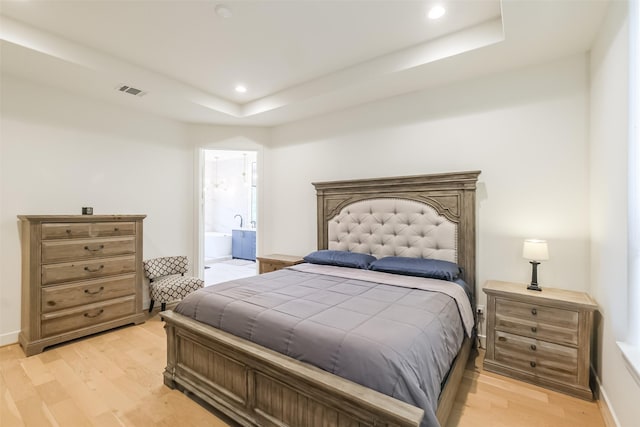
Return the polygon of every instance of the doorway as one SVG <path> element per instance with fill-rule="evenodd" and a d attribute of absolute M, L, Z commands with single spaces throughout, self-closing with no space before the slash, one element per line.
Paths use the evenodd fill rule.
<path fill-rule="evenodd" d="M 257 151 L 241 151 L 205 149 L 203 153 L 202 184 L 202 227 L 204 231 L 201 258 L 204 269 L 205 286 L 256 275 L 257 198 Z"/>

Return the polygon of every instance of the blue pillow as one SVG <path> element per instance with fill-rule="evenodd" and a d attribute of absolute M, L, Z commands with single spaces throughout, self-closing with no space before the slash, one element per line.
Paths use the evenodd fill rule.
<path fill-rule="evenodd" d="M 457 264 L 443 260 L 419 258 L 397 257 L 385 257 L 372 262 L 368 268 L 372 270 L 391 273 L 405 275 L 423 277 L 451 281 L 457 279 L 461 273 L 461 269 Z"/>
<path fill-rule="evenodd" d="M 376 260 L 374 256 L 366 254 L 345 251 L 329 250 L 318 250 L 320 251 L 312 252 L 303 258 L 305 262 L 316 264 L 329 265 L 354 268 L 368 269 L 370 263 Z"/>

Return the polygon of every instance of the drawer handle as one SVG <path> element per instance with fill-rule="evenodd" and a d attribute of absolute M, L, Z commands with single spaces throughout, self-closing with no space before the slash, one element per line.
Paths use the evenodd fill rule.
<path fill-rule="evenodd" d="M 531 314 L 533 315 L 537 315 L 537 310 L 538 309 L 534 308 L 531 310 Z"/>
<path fill-rule="evenodd" d="M 85 288 L 84 293 L 90 295 L 95 295 L 101 293 L 104 289 L 104 287 L 102 285 L 98 290 L 93 292 L 88 289 L 86 289 Z"/>
<path fill-rule="evenodd" d="M 88 266 L 84 267 L 84 269 L 85 271 L 93 273 L 93 272 L 97 272 L 103 269 L 104 267 L 104 265 L 100 265 L 97 269 L 90 269 Z"/>
<path fill-rule="evenodd" d="M 88 247 L 90 246 L 85 246 L 84 249 L 88 251 L 93 252 L 102 251 L 100 250 L 104 249 L 104 245 L 100 245 L 99 247 L 94 249 L 90 248 Z"/>
<path fill-rule="evenodd" d="M 50 306 L 55 306 L 56 304 L 56 302 L 54 301 L 47 301 L 47 305 Z"/>
<path fill-rule="evenodd" d="M 536 363 L 535 361 L 531 361 L 530 364 L 531 367 L 534 368 L 536 367 Z"/>
<path fill-rule="evenodd" d="M 104 311 L 104 309 L 100 309 L 96 314 L 92 315 L 91 315 L 88 313 L 84 313 L 84 317 L 89 318 L 95 318 L 101 315 Z"/>
<path fill-rule="evenodd" d="M 66 229 L 66 233 L 69 234 L 73 233 L 72 232 L 72 230 L 70 229 Z"/>
<path fill-rule="evenodd" d="M 536 351 L 537 348 L 535 344 L 531 344 L 533 345 L 530 345 L 530 349 L 534 351 Z"/>
<path fill-rule="evenodd" d="M 533 326 L 535 327 L 531 327 L 531 331 L 535 333 L 536 331 L 537 333 L 537 327 Z"/>
<path fill-rule="evenodd" d="M 114 227 L 114 232 L 118 232 L 119 230 L 119 228 L 118 227 Z"/>
<path fill-rule="evenodd" d="M 507 338 L 502 336 L 499 336 L 498 339 L 500 341 L 507 341 Z"/>

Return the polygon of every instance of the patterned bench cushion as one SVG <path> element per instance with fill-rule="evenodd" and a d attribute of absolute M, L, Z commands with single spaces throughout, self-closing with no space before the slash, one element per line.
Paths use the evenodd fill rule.
<path fill-rule="evenodd" d="M 195 277 L 186 277 L 179 275 L 172 275 L 157 280 L 150 283 L 151 300 L 162 302 L 169 302 L 183 299 L 187 295 L 196 290 L 204 287 L 204 281 Z"/>

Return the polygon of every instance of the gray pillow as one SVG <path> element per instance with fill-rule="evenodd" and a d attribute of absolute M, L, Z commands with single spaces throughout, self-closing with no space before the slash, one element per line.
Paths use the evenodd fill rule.
<path fill-rule="evenodd" d="M 387 257 L 378 259 L 371 263 L 369 267 L 370 270 L 406 275 L 438 279 L 442 280 L 453 281 L 459 277 L 461 273 L 461 269 L 457 264 L 443 260 L 420 258 L 398 257 Z"/>
<path fill-rule="evenodd" d="M 305 262 L 316 264 L 329 265 L 353 268 L 368 269 L 370 263 L 376 260 L 374 256 L 366 254 L 345 251 L 329 250 L 319 250 L 309 254 L 303 258 Z"/>

